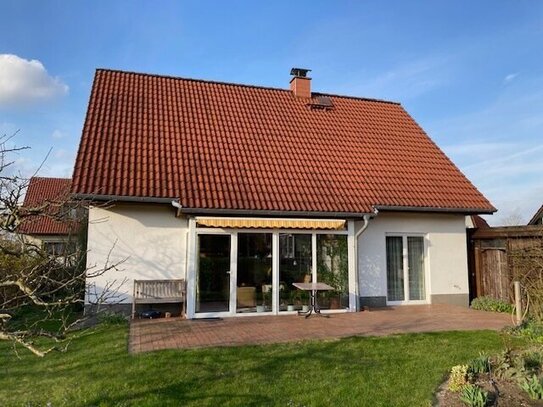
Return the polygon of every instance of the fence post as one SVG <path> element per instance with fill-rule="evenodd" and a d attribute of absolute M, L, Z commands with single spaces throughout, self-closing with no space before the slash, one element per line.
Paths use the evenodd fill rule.
<path fill-rule="evenodd" d="M 515 303 L 516 315 L 516 324 L 519 325 L 522 321 L 522 311 L 521 290 L 520 283 L 519 281 L 515 281 L 513 282 L 514 286 Z"/>

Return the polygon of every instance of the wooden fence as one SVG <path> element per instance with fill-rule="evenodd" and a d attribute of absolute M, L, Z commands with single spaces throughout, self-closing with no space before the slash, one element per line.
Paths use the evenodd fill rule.
<path fill-rule="evenodd" d="M 514 226 L 512 227 L 496 227 L 468 230 L 468 247 L 470 299 L 481 296 L 489 296 L 512 303 L 514 299 L 513 282 L 514 278 L 519 275 L 516 264 L 513 260 L 512 254 L 519 250 L 523 250 L 543 245 L 543 226 Z"/>

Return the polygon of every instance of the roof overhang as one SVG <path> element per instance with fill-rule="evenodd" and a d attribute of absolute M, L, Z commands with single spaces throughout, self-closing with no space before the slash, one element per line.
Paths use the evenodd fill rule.
<path fill-rule="evenodd" d="M 540 208 L 534 215 L 528 223 L 528 225 L 536 225 L 539 218 L 541 218 L 543 215 L 543 204 Z"/>
<path fill-rule="evenodd" d="M 193 215 L 206 215 L 229 216 L 248 216 L 261 217 L 265 216 L 274 217 L 283 217 L 290 218 L 294 217 L 313 218 L 328 218 L 361 219 L 366 215 L 375 216 L 377 213 L 343 212 L 328 212 L 306 211 L 288 211 L 266 210 L 233 209 L 221 209 L 199 208 L 188 208 L 182 207 L 179 211 L 184 214 Z"/>
<path fill-rule="evenodd" d="M 87 194 L 81 194 L 76 193 L 72 194 L 73 199 L 78 199 L 90 201 L 105 202 L 124 202 L 147 203 L 151 203 L 170 204 L 173 200 L 177 200 L 177 198 L 148 197 L 113 195 Z"/>
<path fill-rule="evenodd" d="M 486 208 L 451 208 L 429 207 L 401 206 L 397 206 L 375 205 L 374 207 L 377 211 L 408 212 L 413 212 L 428 213 L 426 212 L 437 213 L 462 214 L 464 215 L 475 214 L 492 214 L 498 210 L 494 208 L 490 209 Z"/>

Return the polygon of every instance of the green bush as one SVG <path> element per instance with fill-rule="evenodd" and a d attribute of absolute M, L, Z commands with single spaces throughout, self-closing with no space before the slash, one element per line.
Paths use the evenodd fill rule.
<path fill-rule="evenodd" d="M 519 386 L 528 394 L 530 398 L 534 400 L 538 400 L 543 399 L 543 379 L 538 379 L 536 375 L 533 375 L 531 378 L 525 379 L 519 383 Z"/>
<path fill-rule="evenodd" d="M 543 325 L 532 320 L 529 319 L 524 321 L 518 326 L 506 328 L 506 332 L 512 335 L 528 339 L 531 341 L 539 343 L 543 343 Z"/>
<path fill-rule="evenodd" d="M 514 353 L 509 349 L 506 349 L 500 353 L 492 364 L 493 366 L 493 372 L 498 378 L 511 380 L 512 379 L 520 380 L 526 376 L 526 370 L 524 364 L 524 360 L 522 356 Z"/>
<path fill-rule="evenodd" d="M 502 300 L 499 300 L 491 297 L 481 296 L 483 297 L 478 297 L 473 300 L 471 304 L 471 308 L 478 310 L 498 312 L 508 313 L 512 313 L 514 309 L 513 305 L 510 304 Z"/>
<path fill-rule="evenodd" d="M 463 386 L 460 393 L 460 398 L 463 403 L 469 406 L 474 407 L 485 407 L 488 401 L 488 392 L 485 391 L 478 386 L 470 384 L 466 384 L 468 385 Z"/>
<path fill-rule="evenodd" d="M 126 323 L 127 321 L 127 317 L 119 313 L 117 313 L 109 311 L 105 311 L 100 313 L 97 315 L 98 322 L 105 325 L 121 325 Z"/>

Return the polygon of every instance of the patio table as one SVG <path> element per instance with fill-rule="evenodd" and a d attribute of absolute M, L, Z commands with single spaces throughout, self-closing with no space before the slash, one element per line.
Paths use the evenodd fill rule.
<path fill-rule="evenodd" d="M 293 286 L 300 290 L 310 292 L 310 304 L 308 312 L 298 311 L 298 315 L 304 315 L 307 319 L 313 312 L 319 316 L 323 316 L 320 311 L 317 300 L 317 295 L 318 291 L 330 291 L 335 289 L 328 284 L 322 283 L 293 283 Z"/>

